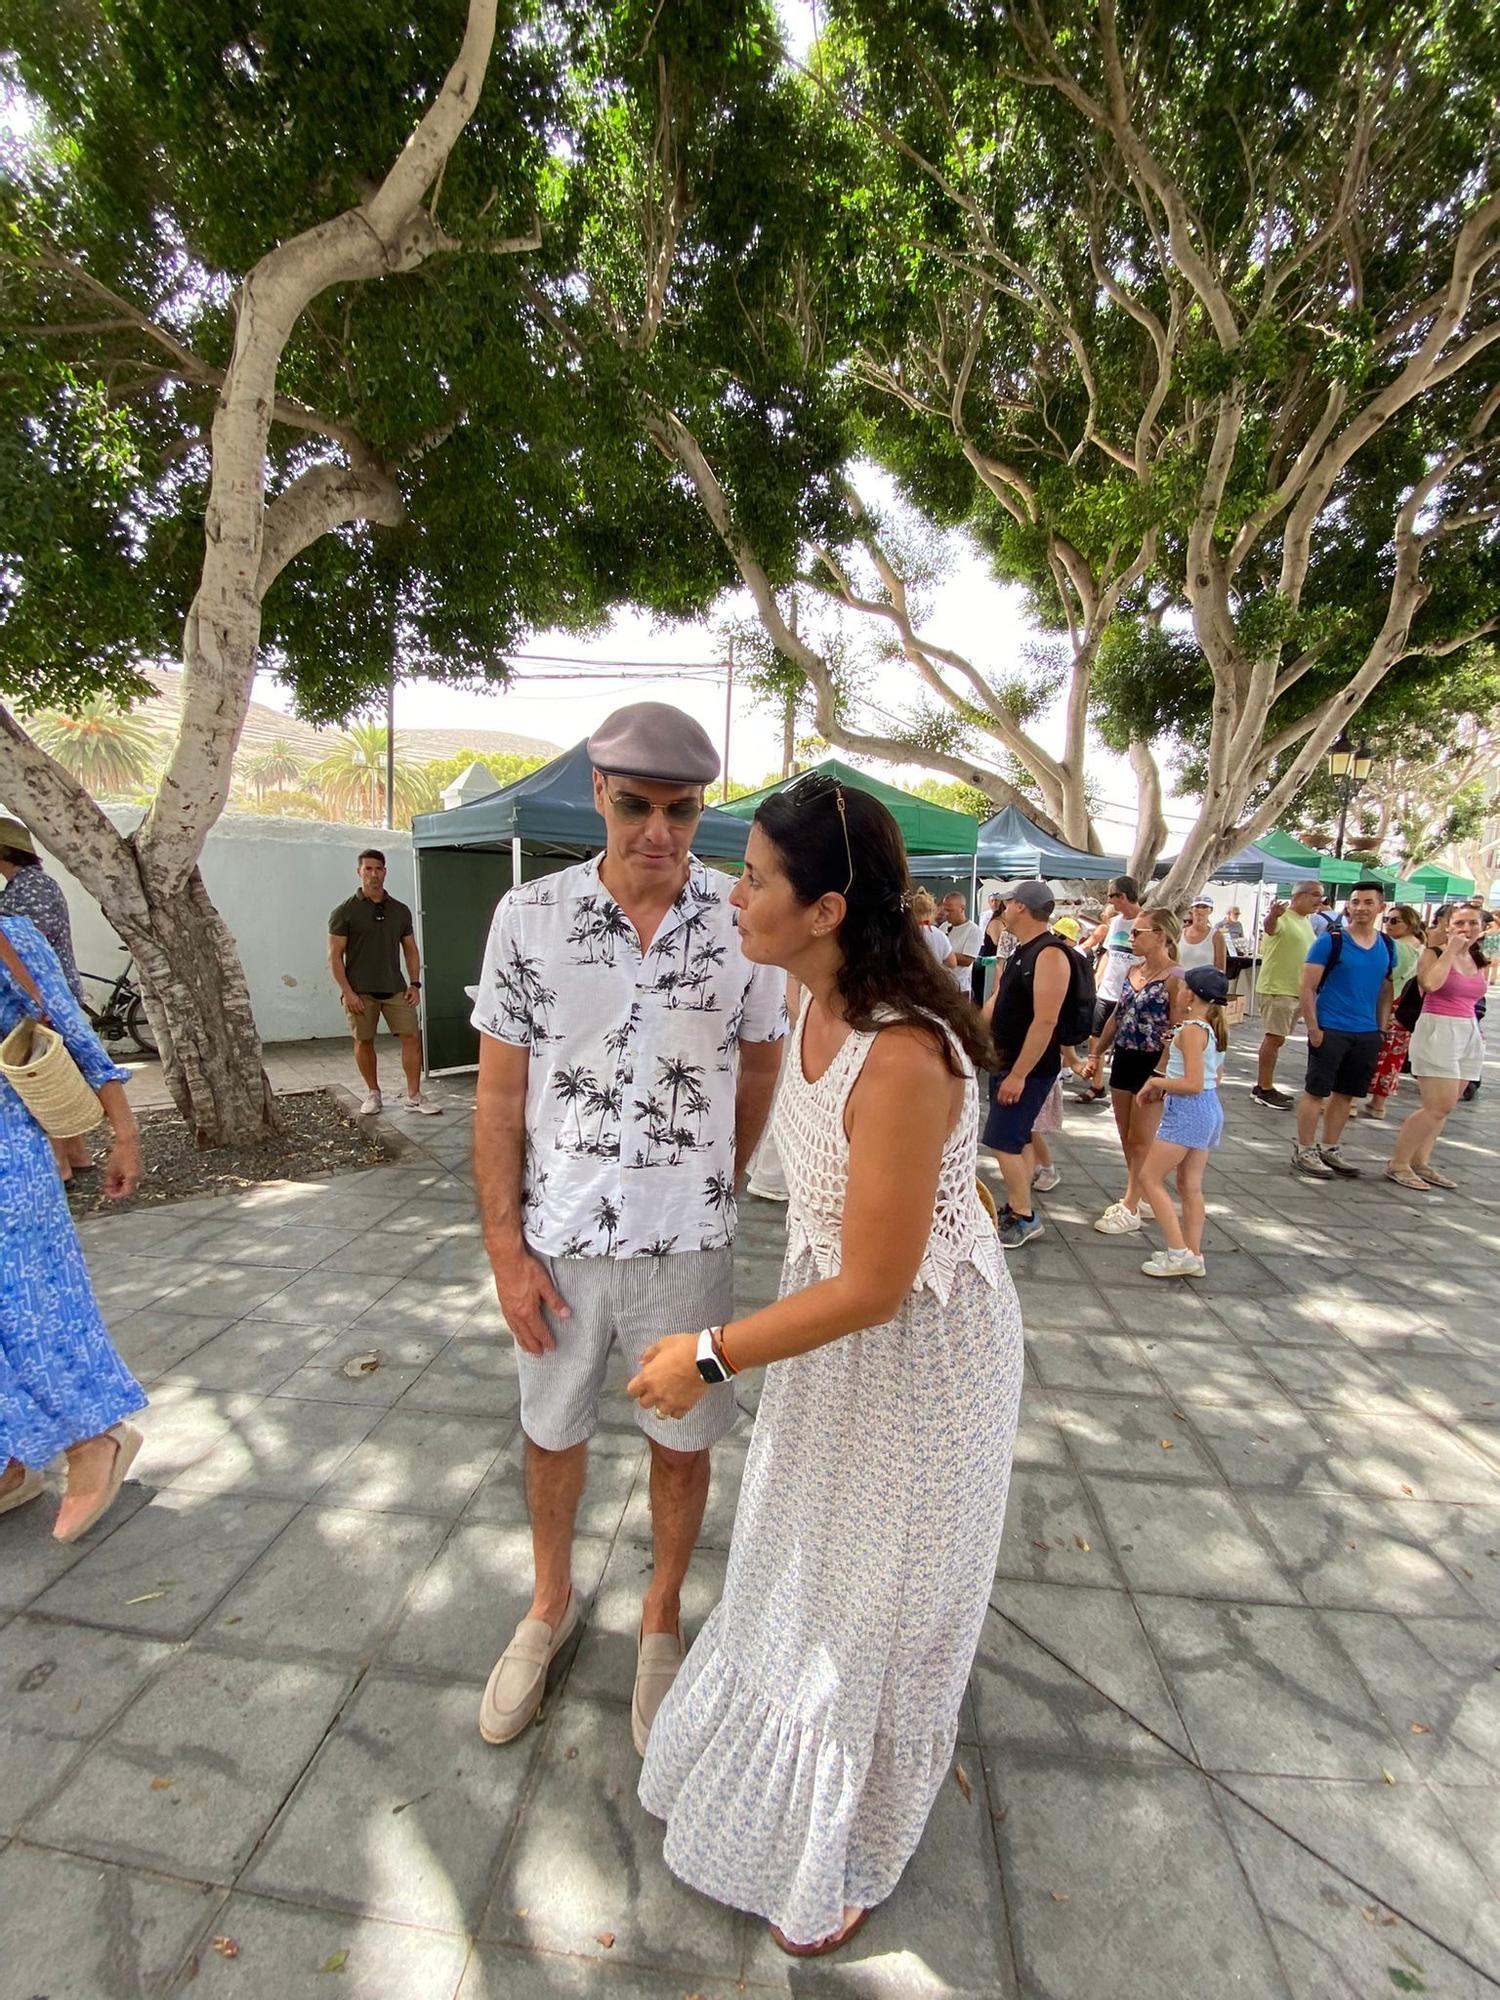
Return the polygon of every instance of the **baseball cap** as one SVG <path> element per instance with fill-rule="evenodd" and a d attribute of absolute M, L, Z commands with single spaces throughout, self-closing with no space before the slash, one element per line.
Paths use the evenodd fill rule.
<path fill-rule="evenodd" d="M 1007 900 L 1015 900 L 1034 915 L 1045 918 L 1051 915 L 1055 907 L 1055 899 L 1047 883 L 1039 879 L 1027 878 L 1005 887 L 1003 893 Z"/>
<path fill-rule="evenodd" d="M 1192 908 L 1204 907 L 1212 909 L 1214 905 L 1214 899 L 1207 895 L 1201 895 L 1193 899 Z"/>
<path fill-rule="evenodd" d="M 1184 981 L 1189 990 L 1197 997 L 1213 1004 L 1224 1004 L 1229 994 L 1229 982 L 1225 973 L 1212 966 L 1194 966 L 1184 974 Z"/>

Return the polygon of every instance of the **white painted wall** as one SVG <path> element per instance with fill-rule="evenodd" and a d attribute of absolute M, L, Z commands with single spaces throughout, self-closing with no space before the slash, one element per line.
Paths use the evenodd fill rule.
<path fill-rule="evenodd" d="M 414 866 L 409 832 L 228 814 L 211 831 L 200 866 L 209 895 L 234 934 L 247 976 L 258 1029 L 264 1041 L 348 1037 L 344 1014 L 327 965 L 327 921 L 332 910 L 357 888 L 356 859 L 361 847 L 376 846 L 388 856 L 387 891 L 415 910 Z M 79 970 L 114 977 L 124 962 L 118 938 L 89 894 L 49 855 L 45 864 L 66 891 Z M 139 808 L 109 808 L 109 817 L 123 832 L 132 829 L 142 816 Z M 97 1004 L 97 988 L 86 989 Z"/>

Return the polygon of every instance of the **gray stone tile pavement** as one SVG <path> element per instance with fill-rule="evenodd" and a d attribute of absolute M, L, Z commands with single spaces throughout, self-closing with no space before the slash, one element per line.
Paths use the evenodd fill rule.
<path fill-rule="evenodd" d="M 1028 1330 L 1027 1383 L 1004 1544 L 954 1765 L 921 1848 L 892 1901 L 836 1959 L 792 1966 L 757 1923 L 684 1890 L 661 1865 L 659 1828 L 637 1806 L 627 1706 L 640 1592 L 650 1564 L 649 1473 L 614 1370 L 579 1527 L 580 1633 L 559 1658 L 539 1727 L 505 1750 L 485 1747 L 474 1726 L 480 1685 L 529 1594 L 514 1358 L 486 1279 L 468 1178 L 469 1080 L 440 1081 L 443 1120 L 402 1120 L 403 1156 L 379 1170 L 87 1221 L 83 1232 L 113 1333 L 152 1396 L 135 1477 L 101 1528 L 74 1549 L 52 1543 L 48 1502 L 0 1525 L 0 2000 L 123 2000 L 179 1993 L 435 2000 L 765 1993 L 1110 2000 L 1330 2000 L 1406 1990 L 1463 2000 L 1500 1992 L 1500 1345 L 1492 1278 L 1500 1248 L 1500 1064 L 1444 1144 L 1460 1193 L 1409 1197 L 1377 1178 L 1392 1128 L 1354 1125 L 1349 1148 L 1371 1178 L 1324 1188 L 1288 1175 L 1288 1120 L 1251 1106 L 1242 1051 L 1226 1085 L 1229 1138 L 1210 1175 L 1209 1281 L 1168 1290 L 1139 1274 L 1154 1237 L 1104 1239 L 1088 1226 L 1121 1181 L 1108 1115 L 1069 1111 L 1044 1241 L 1013 1259 Z M 747 1384 L 741 1423 L 722 1448 L 685 1614 L 694 1629 L 719 1594 L 756 1394 Z M 747 1201 L 738 1256 L 742 1301 L 775 1292 L 781 1212 Z M 345 1078 L 346 1049 L 319 1043 L 269 1052 L 278 1088 Z M 374 1347 L 378 1369 L 342 1372 Z"/>

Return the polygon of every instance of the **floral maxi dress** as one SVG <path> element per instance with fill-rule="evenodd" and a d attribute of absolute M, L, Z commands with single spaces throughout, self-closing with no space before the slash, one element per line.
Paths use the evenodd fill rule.
<path fill-rule="evenodd" d="M 9 1085 L 0 1081 L 0 1469 L 12 1458 L 39 1469 L 63 1449 L 97 1435 L 144 1406 L 148 1398 L 115 1352 L 98 1308 L 47 1136 Z M 6 937 L 40 992 L 49 1018 L 92 1087 L 129 1079 L 129 1072 L 112 1063 L 73 997 L 56 956 L 29 918 L 2 918 Z M 34 1009 L 0 961 L 0 1040 Z"/>
<path fill-rule="evenodd" d="M 994 1582 L 1021 1390 L 1022 1330 L 1016 1297 L 994 1230 L 975 1193 L 978 1086 L 967 1064 L 964 1109 L 945 1148 L 931 1237 L 914 1288 L 893 1320 L 769 1367 L 743 1481 L 724 1591 L 654 1722 L 640 1784 L 641 1803 L 666 1823 L 664 1859 L 681 1880 L 718 1900 L 771 1919 L 793 1942 L 814 1942 L 840 1928 L 845 1906 L 872 1907 L 890 1895 L 916 1847 L 952 1756 L 960 1707 Z M 843 1114 L 875 1035 L 851 1034 L 819 1081 L 808 1084 L 801 1064 L 806 1008 L 789 1045 L 775 1121 L 790 1188 L 783 1297 L 837 1271 L 848 1158 Z"/>

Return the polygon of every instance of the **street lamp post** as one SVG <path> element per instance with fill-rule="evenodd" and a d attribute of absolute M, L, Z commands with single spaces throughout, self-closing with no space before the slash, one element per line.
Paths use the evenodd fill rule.
<path fill-rule="evenodd" d="M 1367 780 L 1373 759 L 1364 743 L 1355 748 L 1345 729 L 1327 753 L 1326 766 L 1330 776 L 1343 781 L 1334 859 L 1343 860 L 1349 807 L 1354 793 Z"/>

